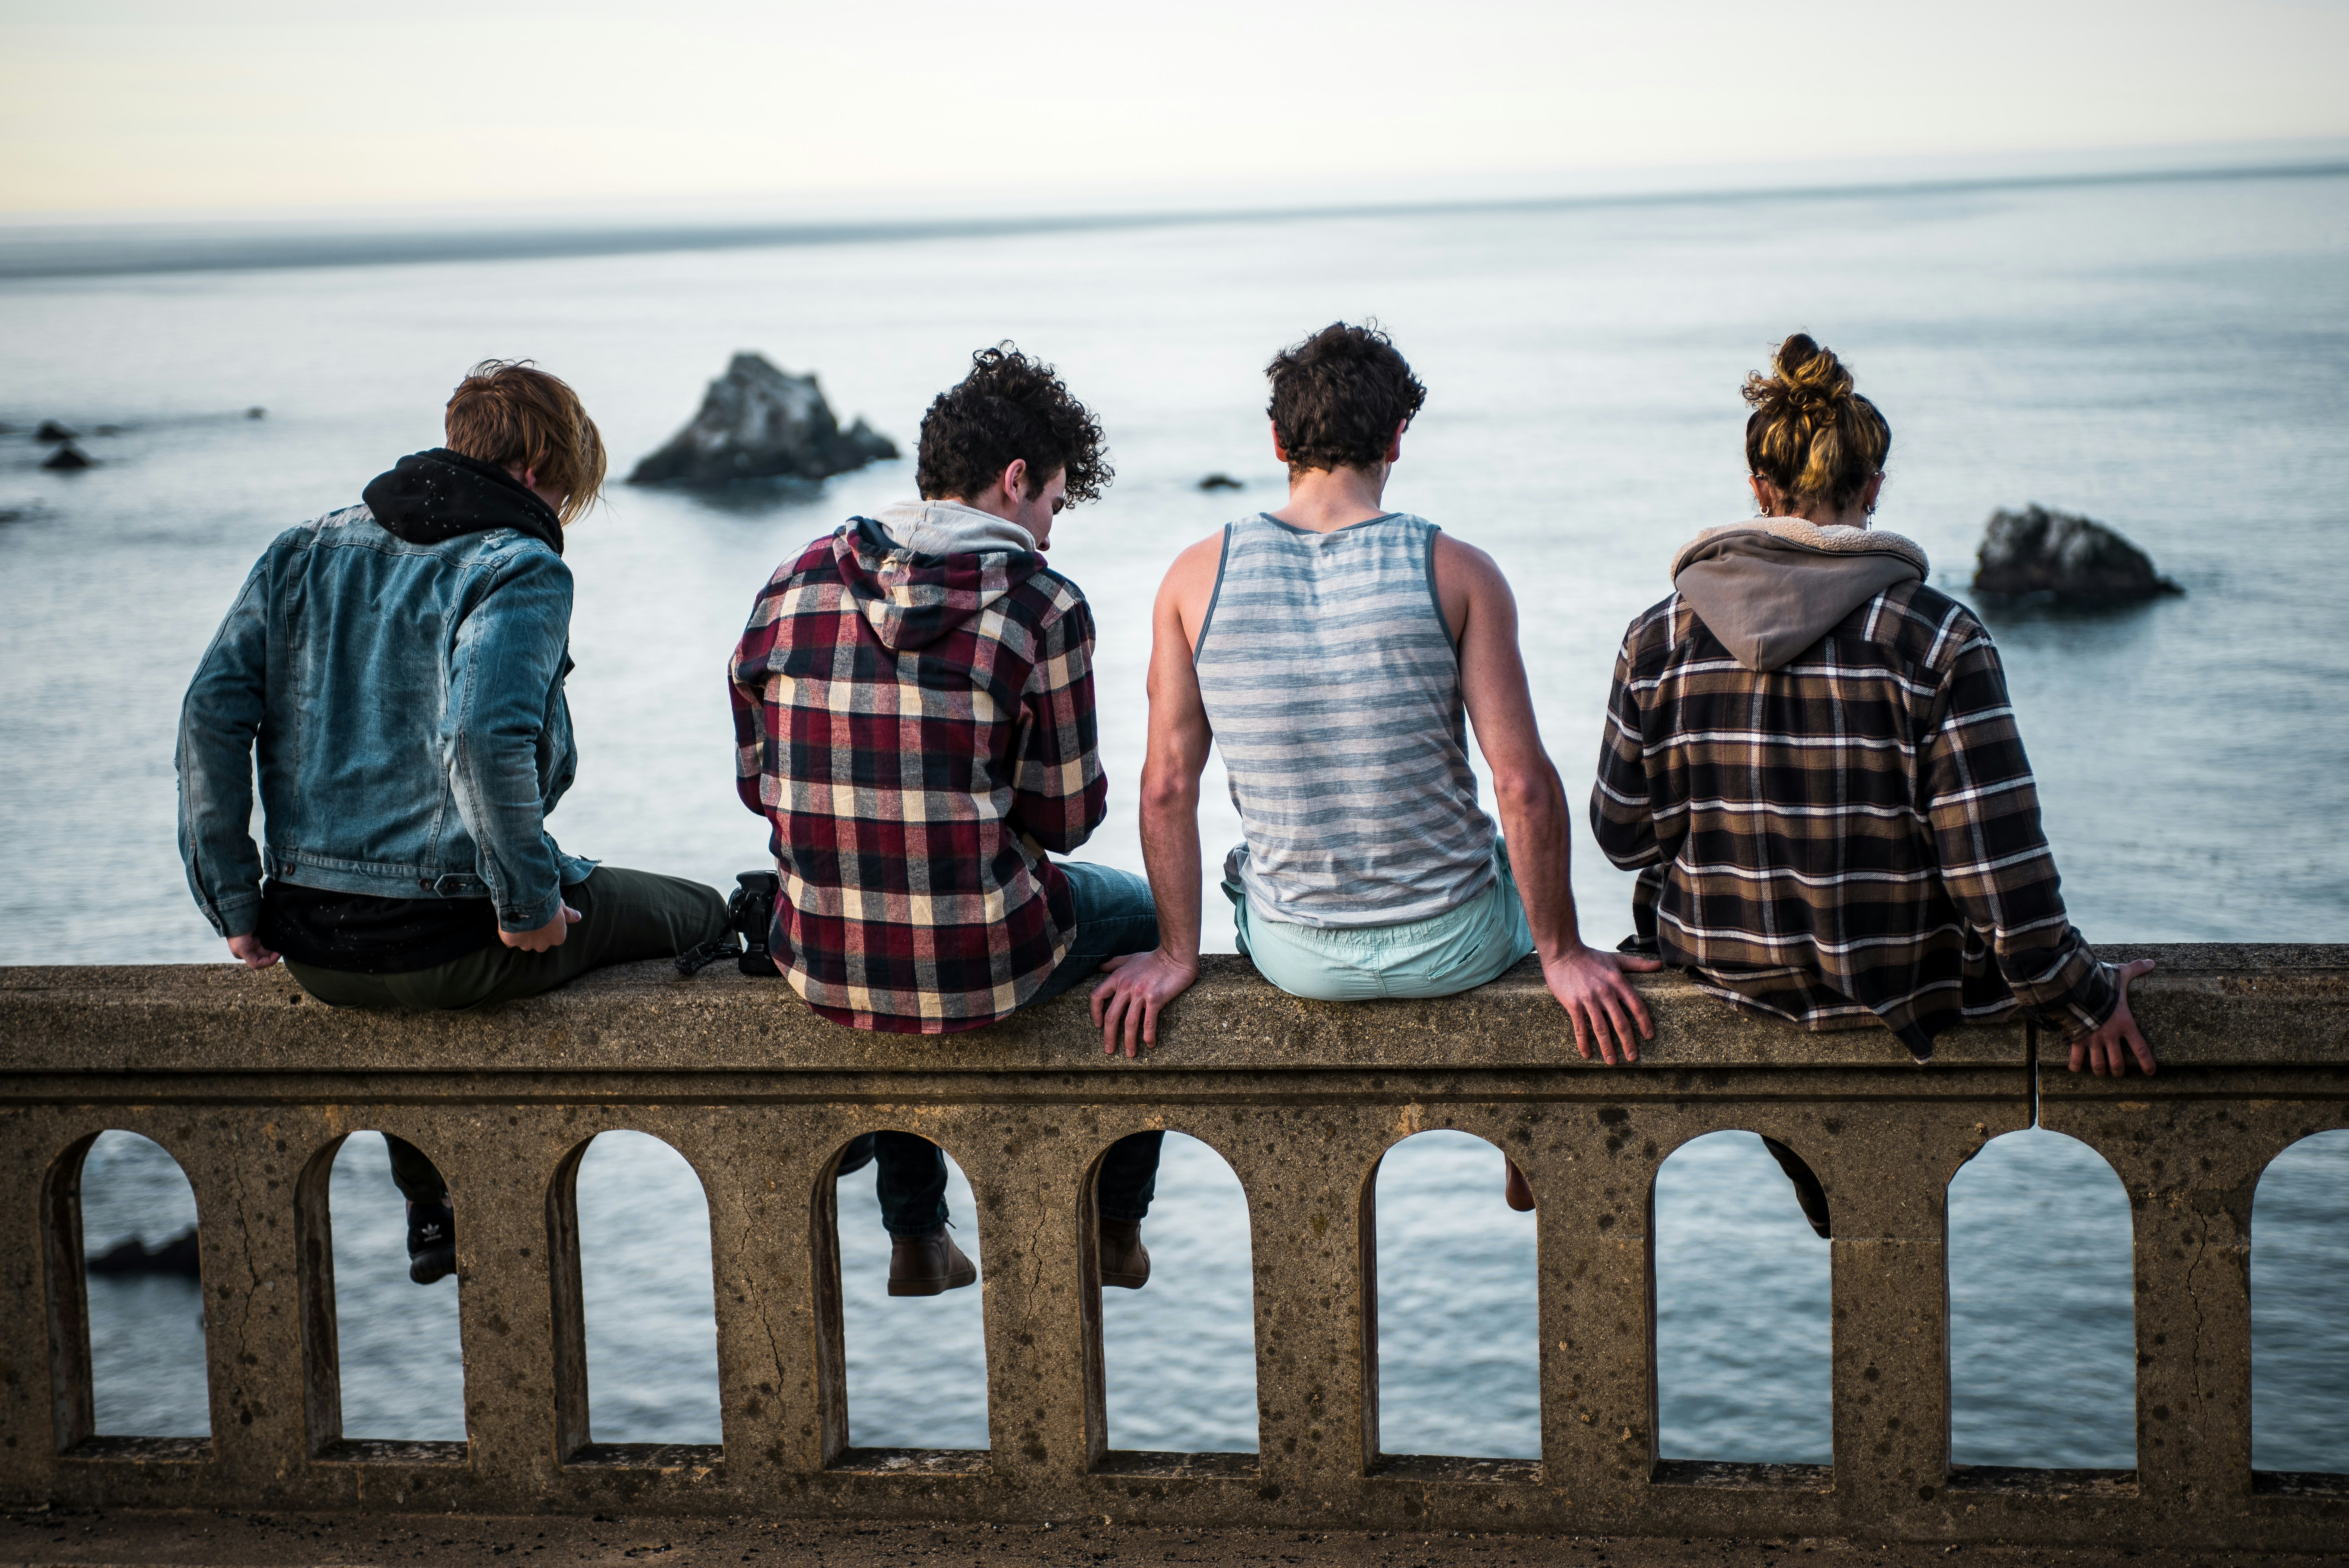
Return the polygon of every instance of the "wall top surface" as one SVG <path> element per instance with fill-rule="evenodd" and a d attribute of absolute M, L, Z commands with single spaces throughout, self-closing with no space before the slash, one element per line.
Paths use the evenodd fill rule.
<path fill-rule="evenodd" d="M 1549 1068 L 1622 1073 L 1582 1057 L 1531 959 L 1483 988 L 1443 1000 L 1336 1004 L 1293 999 L 1263 982 L 1242 957 L 1209 956 L 1201 981 L 1162 1020 L 1160 1046 L 1137 1064 L 1104 1056 L 1081 993 L 982 1030 L 937 1037 L 860 1033 L 816 1018 L 781 981 L 743 978 L 726 965 L 684 980 L 666 962 L 616 966 L 543 997 L 471 1014 L 430 1014 L 330 1009 L 304 995 L 282 968 L 256 974 L 228 965 L 0 966 L 0 1074 L 334 1072 L 970 1073 L 1494 1069 Z M 2104 950 L 2106 957 L 2152 956 L 2162 967 L 2134 988 L 2136 1011 L 2165 1066 L 2349 1066 L 2349 944 L 2208 944 Z M 1741 1016 L 1676 972 L 1640 979 L 1658 1027 L 1636 1070 L 1645 1073 L 1722 1068 L 1909 1068 L 1905 1050 L 1881 1028 L 1816 1034 Z M 2027 1032 L 2018 1024 L 1956 1030 L 1940 1040 L 1935 1061 L 1944 1067 L 2022 1066 L 2029 1057 Z"/>

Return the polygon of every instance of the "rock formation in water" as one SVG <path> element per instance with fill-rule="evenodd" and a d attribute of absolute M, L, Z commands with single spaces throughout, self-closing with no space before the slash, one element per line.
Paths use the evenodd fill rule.
<path fill-rule="evenodd" d="M 737 353 L 724 376 L 711 383 L 698 414 L 670 442 L 638 463 L 627 480 L 634 485 L 671 481 L 692 485 L 716 485 L 734 480 L 786 476 L 819 479 L 900 455 L 894 442 L 872 430 L 861 418 L 843 432 L 822 393 L 815 376 L 792 377 L 756 353 Z"/>
<path fill-rule="evenodd" d="M 95 466 L 94 462 L 69 439 L 59 443 L 48 457 L 39 465 L 43 469 L 61 471 L 75 471 Z"/>
<path fill-rule="evenodd" d="M 199 1253 L 196 1230 L 192 1228 L 150 1250 L 140 1236 L 131 1236 L 103 1253 L 88 1258 L 85 1268 L 91 1274 L 104 1275 L 169 1274 L 192 1279 L 200 1277 Z"/>
<path fill-rule="evenodd" d="M 74 440 L 78 438 L 79 433 L 52 419 L 44 419 L 36 430 L 34 439 L 39 443 L 51 444 Z"/>
<path fill-rule="evenodd" d="M 2018 511 L 1999 511 L 1991 517 L 1979 554 L 1974 587 L 1978 593 L 2011 596 L 2047 593 L 2061 601 L 2102 603 L 2120 603 L 2185 592 L 2178 584 L 2158 573 L 2147 554 L 2114 531 L 2085 517 L 2049 511 L 2034 504 Z"/>
<path fill-rule="evenodd" d="M 1243 482 L 1226 473 L 1218 471 L 1207 474 L 1198 481 L 1196 488 L 1203 491 L 1212 491 L 1225 490 L 1239 490 L 1245 488 Z"/>

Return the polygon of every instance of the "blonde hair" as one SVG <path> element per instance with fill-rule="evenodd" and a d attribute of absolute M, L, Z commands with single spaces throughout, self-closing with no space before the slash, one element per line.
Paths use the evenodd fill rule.
<path fill-rule="evenodd" d="M 1882 472 L 1889 446 L 1889 425 L 1870 399 L 1856 395 L 1853 377 L 1837 357 L 1804 333 L 1785 337 L 1774 356 L 1774 376 L 1749 373 L 1742 395 L 1754 410 L 1746 426 L 1745 445 L 1749 472 L 1772 483 L 1793 506 L 1844 511 L 1859 500 L 1868 482 Z"/>
<path fill-rule="evenodd" d="M 606 455 L 599 433 L 576 394 L 564 382 L 525 361 L 489 359 L 473 366 L 453 393 L 446 407 L 445 426 L 448 448 L 464 456 L 503 468 L 521 468 L 534 474 L 537 487 L 564 494 L 558 519 L 566 526 L 595 501 L 606 471 Z"/>

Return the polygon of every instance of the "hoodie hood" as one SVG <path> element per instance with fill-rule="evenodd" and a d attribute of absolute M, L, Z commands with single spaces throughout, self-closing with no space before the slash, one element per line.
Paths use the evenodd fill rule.
<path fill-rule="evenodd" d="M 954 500 L 896 502 L 883 509 L 875 521 L 892 542 L 904 549 L 920 554 L 941 556 L 961 553 L 1037 552 L 1037 543 L 1029 531 L 1005 519 Z"/>
<path fill-rule="evenodd" d="M 1878 530 L 1838 526 L 1820 527 L 1800 519 L 1764 518 L 1705 531 L 1678 552 L 1671 566 L 1673 587 L 1742 665 L 1766 674 L 1790 663 L 1860 605 L 1899 582 L 1925 580 L 1930 568 L 1923 549 L 1906 538 Z"/>
<path fill-rule="evenodd" d="M 435 544 L 464 534 L 509 528 L 545 543 L 560 556 L 564 549 L 562 526 L 557 513 L 534 493 L 497 467 L 442 448 L 401 458 L 393 469 L 370 481 L 361 496 L 378 523 L 397 537 L 413 544 Z"/>
<path fill-rule="evenodd" d="M 833 535 L 833 552 L 844 593 L 884 646 L 894 652 L 919 651 L 941 639 L 1047 567 L 1025 529 L 954 501 L 893 504 L 882 513 L 888 522 L 858 517 Z M 900 526 L 905 539 L 950 547 L 934 550 L 900 542 Z"/>

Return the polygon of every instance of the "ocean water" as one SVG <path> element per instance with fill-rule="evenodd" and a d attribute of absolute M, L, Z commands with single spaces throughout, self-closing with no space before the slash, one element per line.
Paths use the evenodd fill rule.
<path fill-rule="evenodd" d="M 529 355 L 579 387 L 623 471 L 683 422 L 736 348 L 820 373 L 834 405 L 909 444 L 923 407 L 979 345 L 1008 337 L 1055 361 L 1106 425 L 1121 478 L 1103 501 L 1062 521 L 1052 557 L 1093 602 L 1112 817 L 1086 854 L 1140 869 L 1133 814 L 1150 594 L 1174 552 L 1283 491 L 1262 418 L 1261 365 L 1276 347 L 1333 318 L 1378 317 L 1432 387 L 1387 497 L 1494 553 L 1516 587 L 1539 722 L 1579 806 L 1616 642 L 1694 531 L 1744 515 L 1738 382 L 1797 326 L 1844 354 L 1895 430 L 1881 525 L 1917 538 L 1961 598 L 1986 514 L 2032 500 L 2122 528 L 2189 593 L 2125 613 L 1991 609 L 2075 916 L 2093 940 L 2349 940 L 2344 523 L 2349 525 L 2349 179 L 2333 176 L 1206 222 L 1154 229 L 647 255 L 0 282 L 0 962 L 212 962 L 223 952 L 186 896 L 173 842 L 172 729 L 184 681 L 254 555 L 284 526 L 345 503 L 395 456 L 435 444 L 446 390 L 477 357 Z M 764 855 L 763 828 L 735 799 L 722 666 L 755 591 L 777 562 L 847 516 L 910 492 L 909 462 L 833 480 L 700 495 L 620 487 L 571 533 L 581 779 L 552 826 L 579 853 L 730 883 Z M 2126 1210 L 2109 1170 L 2076 1143 L 2036 1131 L 2001 1140 L 1951 1189 L 1956 1455 L 1968 1462 L 2122 1465 L 2130 1449 Z M 1732 1133 L 1692 1144 L 1665 1168 L 1658 1195 L 1663 1448 L 1676 1457 L 1824 1459 L 1826 1257 L 1754 1139 Z M 1384 1446 L 1392 1452 L 1530 1453 L 1537 1430 L 1529 1225 L 1498 1203 L 1498 1156 L 1458 1135 L 1425 1134 L 1390 1155 L 1380 1178 Z M 1174 1140 L 1150 1235 L 1159 1277 L 1104 1304 L 1112 1441 L 1121 1448 L 1252 1446 L 1245 1202 L 1211 1149 Z M 679 1243 L 701 1201 L 688 1169 L 650 1140 L 605 1138 L 581 1181 L 595 1431 L 608 1440 L 713 1438 L 705 1258 Z M 2260 1464 L 2349 1470 L 2348 1134 L 2295 1149 L 2262 1185 L 2254 1258 Z M 379 1147 L 350 1140 L 334 1184 L 347 1428 L 356 1435 L 455 1435 L 454 1285 L 409 1286 Z M 843 1191 L 853 1439 L 873 1445 L 983 1443 L 978 1292 L 888 1303 L 867 1182 Z M 175 1281 L 93 1284 L 102 1428 L 202 1430 L 200 1299 Z M 159 1150 L 111 1136 L 91 1157 L 86 1209 L 91 1244 L 184 1226 L 185 1189 Z M 1594 938 L 1620 932 L 1629 888 L 1578 830 L 1574 886 Z M 26 432 L 44 417 L 80 428 L 97 469 L 50 475 Z M 1211 854 L 1237 837 L 1237 820 L 1211 777 L 1202 833 Z M 1228 916 L 1210 899 L 1208 946 L 1230 947 Z M 1238 496 L 1195 488 L 1216 469 L 1247 481 Z"/>

